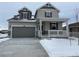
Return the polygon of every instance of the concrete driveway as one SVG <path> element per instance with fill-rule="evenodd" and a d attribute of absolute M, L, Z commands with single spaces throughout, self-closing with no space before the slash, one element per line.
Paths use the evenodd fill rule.
<path fill-rule="evenodd" d="M 19 39 L 11 39 L 7 41 L 0 43 L 0 57 L 48 57 L 48 55 L 44 49 L 39 42 L 39 39 L 31 38 L 19 38 L 21 39 L 17 38 Z"/>

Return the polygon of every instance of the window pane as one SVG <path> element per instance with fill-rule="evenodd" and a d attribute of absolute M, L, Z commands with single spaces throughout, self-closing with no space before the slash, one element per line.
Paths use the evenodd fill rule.
<path fill-rule="evenodd" d="M 52 12 L 45 12 L 45 17 L 52 17 Z"/>
<path fill-rule="evenodd" d="M 23 15 L 24 20 L 25 19 L 27 18 L 27 14 L 25 12 Z"/>

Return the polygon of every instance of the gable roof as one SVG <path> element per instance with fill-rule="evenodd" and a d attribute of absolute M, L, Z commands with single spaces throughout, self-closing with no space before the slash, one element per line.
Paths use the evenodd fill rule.
<path fill-rule="evenodd" d="M 53 9 L 58 11 L 59 13 L 59 10 L 50 3 L 49 2 L 47 3 L 38 9 Z"/>
<path fill-rule="evenodd" d="M 47 3 L 41 7 L 36 10 L 35 15 L 35 19 L 37 14 L 37 13 L 39 9 L 53 9 L 59 12 L 59 10 L 50 3 L 49 2 Z"/>

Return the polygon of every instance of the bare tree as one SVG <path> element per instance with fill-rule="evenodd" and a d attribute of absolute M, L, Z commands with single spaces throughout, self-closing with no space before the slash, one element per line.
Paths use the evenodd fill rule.
<path fill-rule="evenodd" d="M 75 16 L 76 22 L 79 22 L 79 8 L 76 8 L 75 11 Z"/>
<path fill-rule="evenodd" d="M 76 22 L 79 22 L 79 8 L 76 8 L 75 11 L 75 16 Z M 78 46 L 79 44 L 79 36 L 78 38 Z M 77 34 L 75 35 L 78 35 L 78 31 Z M 79 30 L 78 28 L 77 30 Z"/>

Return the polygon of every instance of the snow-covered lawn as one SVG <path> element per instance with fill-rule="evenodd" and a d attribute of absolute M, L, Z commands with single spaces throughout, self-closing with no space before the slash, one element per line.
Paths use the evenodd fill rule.
<path fill-rule="evenodd" d="M 11 39 L 9 38 L 2 38 L 1 40 L 0 38 L 0 43 L 4 41 Z"/>
<path fill-rule="evenodd" d="M 0 34 L 0 43 L 4 41 L 11 39 L 7 37 L 9 35 L 7 34 Z"/>
<path fill-rule="evenodd" d="M 9 35 L 7 34 L 0 34 L 0 38 L 7 37 Z"/>
<path fill-rule="evenodd" d="M 51 57 L 55 56 L 53 57 L 57 56 L 58 57 L 64 56 L 62 57 L 71 56 L 79 56 L 79 49 L 78 42 L 78 38 L 74 38 L 74 37 L 72 38 L 75 39 L 70 41 L 69 39 L 57 38 L 51 38 L 51 40 L 47 39 L 44 39 L 40 41 L 41 44 L 45 49 L 49 55 Z"/>

